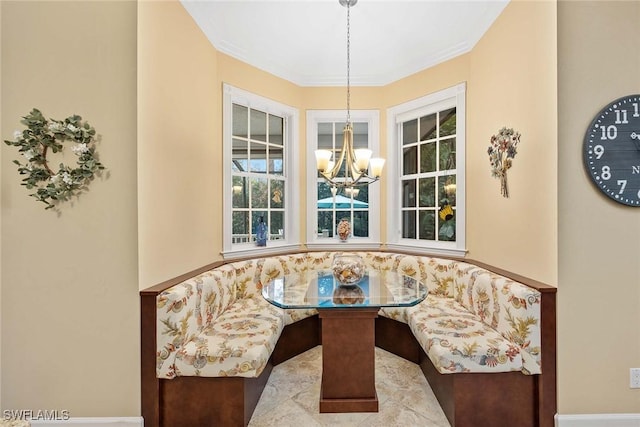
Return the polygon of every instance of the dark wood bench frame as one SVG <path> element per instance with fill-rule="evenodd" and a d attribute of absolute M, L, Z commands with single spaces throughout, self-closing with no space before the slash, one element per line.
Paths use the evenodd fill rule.
<path fill-rule="evenodd" d="M 407 324 L 383 317 L 377 317 L 375 328 L 376 346 L 420 365 L 422 370 L 451 425 L 457 427 L 474 427 L 506 425 L 524 427 L 553 427 L 557 407 L 556 372 L 556 288 L 479 262 L 460 259 L 522 283 L 541 292 L 541 321 L 542 375 L 524 375 L 519 372 L 497 373 L 469 373 L 439 374 L 417 341 Z M 248 424 L 273 367 L 295 356 L 321 344 L 321 324 L 317 315 L 294 323 L 285 327 L 268 364 L 258 378 L 224 377 L 179 377 L 169 380 L 156 378 L 156 297 L 163 291 L 190 278 L 224 264 L 216 262 L 144 290 L 140 291 L 141 311 L 141 396 L 142 416 L 147 427 L 244 426 Z M 408 255 L 425 256 L 421 254 L 403 252 Z"/>

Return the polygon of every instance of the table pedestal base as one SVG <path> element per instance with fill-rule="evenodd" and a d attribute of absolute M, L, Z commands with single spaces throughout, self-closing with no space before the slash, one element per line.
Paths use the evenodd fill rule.
<path fill-rule="evenodd" d="M 319 309 L 319 316 L 322 322 L 322 382 L 320 398 L 320 413 L 349 412 L 378 412 L 378 401 L 375 385 L 375 321 L 379 308 L 345 308 Z"/>

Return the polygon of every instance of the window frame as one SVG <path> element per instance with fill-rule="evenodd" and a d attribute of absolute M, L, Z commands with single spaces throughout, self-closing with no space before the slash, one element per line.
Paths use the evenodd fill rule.
<path fill-rule="evenodd" d="M 223 218 L 223 248 L 222 255 L 224 259 L 231 259 L 282 252 L 284 250 L 298 250 L 302 247 L 300 239 L 300 224 L 294 217 L 300 203 L 299 192 L 294 189 L 293 182 L 299 174 L 299 154 L 297 149 L 299 137 L 299 110 L 295 108 L 229 85 L 225 83 L 223 87 Z M 284 121 L 283 126 L 283 173 L 285 185 L 284 204 L 285 219 L 284 224 L 284 240 L 267 240 L 267 246 L 257 247 L 254 242 L 232 243 L 232 213 L 233 209 L 232 196 L 232 159 L 233 107 L 234 103 L 246 107 L 282 117 Z"/>
<path fill-rule="evenodd" d="M 307 137 L 307 162 L 306 166 L 307 200 L 306 246 L 311 249 L 326 250 L 337 249 L 356 250 L 379 249 L 381 245 L 380 229 L 381 224 L 380 213 L 381 205 L 380 188 L 382 180 L 369 185 L 369 205 L 368 209 L 369 221 L 368 237 L 358 237 L 352 236 L 345 242 L 340 242 L 336 235 L 331 238 L 318 237 L 317 231 L 318 211 L 316 206 L 317 200 L 317 185 L 318 181 L 316 163 L 314 152 L 317 148 L 318 142 L 318 124 L 328 122 L 346 122 L 346 110 L 307 110 L 306 115 Z M 368 148 L 372 150 L 374 158 L 380 153 L 380 110 L 350 110 L 351 122 L 368 123 Z M 383 170 L 383 178 L 387 172 Z"/>
<path fill-rule="evenodd" d="M 463 256 L 467 253 L 466 246 L 465 163 L 466 131 L 466 82 L 387 109 L 387 174 L 389 178 L 387 182 L 387 205 L 393 208 L 387 211 L 387 247 L 392 250 L 416 250 L 430 254 L 450 256 Z M 441 111 L 451 107 L 456 107 L 456 242 L 429 240 L 402 238 L 402 202 L 400 196 L 402 192 L 402 123 L 436 112 Z"/>

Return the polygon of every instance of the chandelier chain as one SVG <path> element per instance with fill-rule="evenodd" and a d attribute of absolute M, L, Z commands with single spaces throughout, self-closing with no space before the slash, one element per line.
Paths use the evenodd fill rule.
<path fill-rule="evenodd" d="M 351 123 L 350 114 L 350 6 L 351 4 L 349 0 L 347 3 L 347 123 Z"/>

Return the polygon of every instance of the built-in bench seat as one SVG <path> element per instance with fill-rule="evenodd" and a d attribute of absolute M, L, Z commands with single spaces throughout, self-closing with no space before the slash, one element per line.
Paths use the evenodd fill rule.
<path fill-rule="evenodd" d="M 399 271 L 427 283 L 429 294 L 421 304 L 407 308 L 381 308 L 376 324 L 376 345 L 420 364 L 452 425 L 488 425 L 494 419 L 526 425 L 552 425 L 555 406 L 555 289 L 539 283 L 531 286 L 467 261 L 398 253 L 357 252 L 371 269 Z M 195 398 L 203 403 L 189 422 L 200 425 L 247 425 L 272 366 L 320 343 L 320 324 L 316 310 L 283 310 L 265 302 L 260 292 L 263 285 L 274 278 L 297 271 L 329 269 L 335 252 L 304 252 L 212 265 L 142 292 L 143 380 L 143 414 L 147 425 L 190 425 L 180 408 L 165 407 L 166 403 Z M 496 398 L 482 394 L 502 390 L 520 394 L 515 400 L 507 393 L 497 405 Z M 543 308 L 550 304 L 546 294 L 553 296 L 553 320 L 543 319 Z M 492 412 L 486 424 L 478 424 L 477 411 Z M 543 371 L 553 387 L 543 395 L 541 387 Z M 494 390 L 484 377 L 473 380 L 468 375 L 492 374 L 489 382 L 499 386 Z M 471 381 L 470 385 L 458 386 L 454 377 Z M 544 326 L 552 329 L 552 344 L 543 331 Z M 153 372 L 148 359 L 153 348 L 155 363 Z M 145 398 L 145 390 L 151 390 L 155 395 Z M 541 351 L 548 344 L 552 353 Z M 507 381 L 496 381 L 496 373 Z M 468 396 L 475 394 L 481 397 L 470 400 Z"/>

